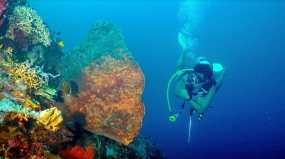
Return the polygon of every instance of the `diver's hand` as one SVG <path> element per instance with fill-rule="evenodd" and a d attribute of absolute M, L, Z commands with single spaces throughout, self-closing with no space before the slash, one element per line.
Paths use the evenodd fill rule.
<path fill-rule="evenodd" d="M 179 96 L 184 99 L 188 100 L 190 97 L 188 94 L 188 91 L 185 89 L 184 89 L 180 91 Z"/>
<path fill-rule="evenodd" d="M 197 95 L 196 98 L 196 102 L 200 104 L 200 105 L 204 105 L 206 103 L 206 99 L 205 98 L 203 95 Z"/>

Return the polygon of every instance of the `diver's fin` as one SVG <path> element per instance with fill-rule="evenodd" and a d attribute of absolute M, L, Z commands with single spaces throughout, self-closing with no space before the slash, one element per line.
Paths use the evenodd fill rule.
<path fill-rule="evenodd" d="M 192 116 L 195 111 L 193 107 L 191 107 L 190 110 L 190 116 Z"/>

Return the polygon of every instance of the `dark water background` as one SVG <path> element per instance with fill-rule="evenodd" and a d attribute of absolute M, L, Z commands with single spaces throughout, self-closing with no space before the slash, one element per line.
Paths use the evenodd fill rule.
<path fill-rule="evenodd" d="M 285 85 L 285 2 L 279 1 L 243 1 L 239 2 L 215 1 L 209 3 L 203 10 L 203 18 L 193 33 L 199 42 L 195 51 L 197 55 L 202 55 L 214 62 L 219 62 L 228 70 L 222 86 L 212 103 L 215 108 L 207 110 L 202 122 L 197 122 L 195 113 L 192 127 L 190 144 L 188 143 L 189 105 L 187 105 L 182 115 L 174 122 L 168 121 L 169 113 L 166 101 L 166 87 L 169 79 L 174 72 L 176 63 L 181 51 L 177 38 L 177 34 L 183 24 L 178 20 L 177 15 L 180 5 L 179 1 L 63 1 L 30 0 L 31 4 L 53 31 L 61 31 L 60 37 L 65 43 L 64 52 L 72 49 L 84 36 L 95 21 L 102 20 L 111 21 L 122 29 L 126 44 L 134 57 L 141 67 L 145 75 L 146 83 L 143 99 L 146 109 L 146 114 L 143 120 L 141 134 L 157 145 L 166 155 L 168 159 L 213 158 L 285 158 Z M 171 92 L 171 102 L 173 111 L 178 111 L 182 101 L 178 99 Z M 175 81 L 170 89 L 174 89 Z"/>

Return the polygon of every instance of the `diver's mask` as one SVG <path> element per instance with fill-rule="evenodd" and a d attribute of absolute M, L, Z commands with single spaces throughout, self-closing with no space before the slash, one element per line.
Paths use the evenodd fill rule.
<path fill-rule="evenodd" d="M 188 78 L 189 78 L 188 82 L 192 84 L 200 84 L 204 82 L 203 78 L 198 74 L 197 73 L 193 73 L 189 75 Z"/>

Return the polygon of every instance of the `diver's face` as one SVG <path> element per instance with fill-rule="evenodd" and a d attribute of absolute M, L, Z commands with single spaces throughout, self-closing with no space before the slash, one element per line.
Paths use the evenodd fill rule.
<path fill-rule="evenodd" d="M 192 83 L 194 88 L 194 92 L 198 91 L 204 83 L 200 81 L 199 83 Z M 200 73 L 197 73 L 196 72 L 197 76 L 199 76 L 203 79 L 204 78 L 204 74 Z"/>
<path fill-rule="evenodd" d="M 198 84 L 203 83 L 204 79 L 203 81 L 204 75 L 201 73 L 195 73 L 197 72 L 194 73 L 189 75 L 188 77 L 188 81 L 192 84 L 194 85 Z"/>
<path fill-rule="evenodd" d="M 196 73 L 203 79 L 204 79 L 204 74 L 200 73 Z"/>

